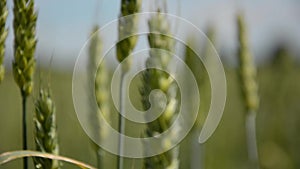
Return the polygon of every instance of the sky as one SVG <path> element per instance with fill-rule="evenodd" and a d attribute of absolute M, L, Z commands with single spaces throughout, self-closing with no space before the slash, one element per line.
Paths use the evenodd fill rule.
<path fill-rule="evenodd" d="M 236 41 L 235 16 L 238 10 L 243 9 L 248 26 L 249 40 L 251 48 L 257 61 L 263 61 L 268 50 L 280 39 L 287 43 L 293 52 L 299 54 L 300 52 L 300 0 L 194 0 L 167 0 L 168 8 L 167 12 L 184 18 L 191 22 L 204 31 L 210 25 L 215 26 L 217 40 L 216 47 L 218 51 L 227 53 L 229 60 L 234 60 L 234 56 L 233 52 L 236 47 Z M 36 8 L 38 12 L 38 21 L 37 30 L 38 44 L 36 54 L 38 63 L 43 65 L 48 65 L 51 57 L 53 56 L 53 66 L 62 69 L 73 69 L 78 54 L 88 38 L 93 25 L 97 23 L 101 26 L 105 25 L 118 18 L 120 6 L 120 0 L 60 0 L 42 1 L 36 0 Z M 9 35 L 7 42 L 7 56 L 5 59 L 6 64 L 11 64 L 13 57 L 13 47 L 12 14 L 12 1 L 7 1 L 10 11 L 8 19 Z M 154 11 L 155 7 L 154 0 L 144 0 L 142 6 L 142 12 Z M 116 33 L 113 29 L 111 33 Z"/>

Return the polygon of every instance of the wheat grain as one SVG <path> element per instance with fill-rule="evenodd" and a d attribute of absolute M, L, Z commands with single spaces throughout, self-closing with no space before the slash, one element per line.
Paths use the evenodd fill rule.
<path fill-rule="evenodd" d="M 53 101 L 49 90 L 41 89 L 39 95 L 39 96 L 35 102 L 35 116 L 34 120 L 35 128 L 35 138 L 36 150 L 39 151 L 46 153 L 50 153 L 56 155 L 60 154 L 59 153 L 59 149 L 57 137 L 56 112 L 55 104 Z M 40 169 L 40 168 L 45 169 L 59 169 L 60 165 L 59 161 L 50 159 L 40 158 L 34 158 L 34 160 L 35 168 Z"/>

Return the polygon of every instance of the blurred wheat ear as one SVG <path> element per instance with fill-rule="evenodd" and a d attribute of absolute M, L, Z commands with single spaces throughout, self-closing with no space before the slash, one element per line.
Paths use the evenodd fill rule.
<path fill-rule="evenodd" d="M 59 153 L 59 147 L 57 137 L 56 112 L 55 105 L 51 97 L 50 90 L 50 89 L 44 90 L 46 89 L 40 89 L 40 92 L 38 97 L 36 101 L 35 102 L 35 116 L 34 120 L 35 130 L 35 138 L 36 150 L 41 152 L 55 154 L 53 155 L 58 155 Z M 47 159 L 45 158 L 41 158 L 36 157 L 34 160 L 35 168 L 38 169 L 42 168 L 43 169 L 58 169 L 60 168 L 60 164 L 58 160 Z"/>
<path fill-rule="evenodd" d="M 249 114 L 251 112 L 255 113 L 257 112 L 259 105 L 258 86 L 256 80 L 256 68 L 254 65 L 253 57 L 249 49 L 249 48 L 246 29 L 245 22 L 243 17 L 240 13 L 237 17 L 238 32 L 239 44 L 238 56 L 239 64 L 239 71 L 242 87 L 245 102 L 246 108 Z"/>
<path fill-rule="evenodd" d="M 237 19 L 238 36 L 239 48 L 238 52 L 239 68 L 241 87 L 243 95 L 246 111 L 247 112 L 246 117 L 246 132 L 247 136 L 248 154 L 251 165 L 256 168 L 259 168 L 259 162 L 257 149 L 256 136 L 256 116 L 259 106 L 258 85 L 256 81 L 256 68 L 254 64 L 253 58 L 249 49 L 246 28 L 244 19 L 242 14 L 238 14 Z"/>
<path fill-rule="evenodd" d="M 149 96 L 152 90 L 157 89 L 161 91 L 166 95 L 167 99 L 166 106 L 164 111 L 162 115 L 156 120 L 152 122 L 147 124 L 147 128 L 144 135 L 147 137 L 154 137 L 157 133 L 161 133 L 168 129 L 174 121 L 175 119 L 178 107 L 178 97 L 177 93 L 178 89 L 173 78 L 168 73 L 155 69 L 147 69 L 143 76 L 143 85 L 140 90 L 142 97 L 142 101 L 144 110 L 149 110 L 150 107 Z M 156 66 L 164 70 L 168 69 L 170 61 L 172 58 L 172 54 L 174 50 L 174 40 L 170 37 L 171 35 L 169 24 L 167 18 L 162 14 L 161 14 L 158 9 L 158 13 L 153 15 L 150 19 L 148 23 L 149 28 L 150 32 L 148 35 L 148 40 L 150 48 L 159 49 L 150 51 L 150 56 L 146 62 L 146 67 L 149 68 L 153 66 Z M 171 169 L 175 169 L 179 168 L 179 160 L 178 155 L 179 151 L 178 146 L 171 150 L 159 155 L 153 157 L 145 158 L 143 168 L 148 169 L 164 169 L 166 168 Z M 162 147 L 168 150 L 173 143 L 176 139 L 178 132 L 173 132 L 175 133 L 171 137 L 167 138 L 161 142 Z M 160 99 L 156 96 L 154 105 L 155 104 L 159 105 Z M 147 146 L 147 142 L 145 142 L 145 152 L 147 153 L 149 146 Z M 180 130 L 180 126 L 177 125 L 174 127 Z M 157 51 L 159 50 L 165 50 L 166 51 Z M 146 112 L 151 114 L 151 111 Z"/>
<path fill-rule="evenodd" d="M 5 26 L 6 25 L 6 21 L 8 14 L 7 6 L 6 4 L 6 0 L 1 0 L 0 3 L 0 84 L 4 78 L 5 73 L 5 69 L 3 64 L 5 52 L 5 42 L 7 37 L 8 31 Z"/>
<path fill-rule="evenodd" d="M 119 62 L 121 62 L 129 56 L 134 49 L 136 45 L 138 38 L 138 36 L 134 35 L 136 32 L 138 28 L 138 15 L 133 15 L 135 14 L 139 12 L 140 12 L 141 4 L 142 0 L 121 0 L 121 11 L 119 20 L 118 33 L 119 41 L 117 44 L 117 58 Z M 130 68 L 130 59 L 127 59 L 123 67 L 124 72 Z M 131 15 L 130 17 L 125 17 L 128 16 Z"/>
<path fill-rule="evenodd" d="M 97 129 L 94 134 L 100 142 L 104 140 L 108 136 L 108 131 L 104 124 L 105 122 L 100 118 L 101 112 L 105 119 L 106 120 L 110 121 L 110 101 L 109 96 L 110 98 L 109 88 L 108 83 L 109 85 L 108 72 L 106 66 L 105 59 L 101 60 L 102 58 L 102 44 L 100 36 L 98 31 L 99 27 L 95 25 L 92 32 L 92 35 L 89 46 L 89 65 L 88 67 L 89 71 L 88 75 L 90 79 L 89 78 L 90 85 L 89 90 L 91 97 L 89 98 L 94 99 L 95 95 L 98 106 L 96 110 L 91 110 L 91 119 L 92 123 L 95 127 Z M 98 168 L 104 168 L 103 163 L 103 159 L 105 155 L 105 151 L 99 147 L 96 143 L 95 146 L 97 158 Z M 94 119 L 96 113 L 98 118 Z"/>

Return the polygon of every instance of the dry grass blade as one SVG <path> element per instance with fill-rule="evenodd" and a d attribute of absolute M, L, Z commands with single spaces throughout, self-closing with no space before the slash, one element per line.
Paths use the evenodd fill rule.
<path fill-rule="evenodd" d="M 51 154 L 47 153 L 38 152 L 34 151 L 30 151 L 26 150 L 28 151 L 15 151 L 7 152 L 0 154 L 0 165 L 4 165 L 4 164 L 17 159 L 27 157 L 36 157 L 45 158 L 49 159 L 62 161 L 70 163 L 76 165 L 81 168 L 84 169 L 84 168 L 89 169 L 97 169 L 94 167 L 79 161 L 69 158 L 61 156 Z"/>

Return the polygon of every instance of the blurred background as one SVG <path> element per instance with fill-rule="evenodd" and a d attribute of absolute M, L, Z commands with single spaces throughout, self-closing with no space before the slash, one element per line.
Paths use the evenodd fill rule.
<path fill-rule="evenodd" d="M 181 144 L 181 168 L 214 169 L 246 169 L 248 165 L 245 128 L 245 114 L 237 69 L 237 42 L 236 15 L 239 10 L 244 13 L 248 32 L 250 49 L 254 57 L 258 72 L 258 77 L 260 101 L 260 108 L 257 115 L 257 129 L 258 149 L 261 169 L 300 169 L 300 132 L 300 79 L 299 75 L 300 71 L 300 1 L 296 0 L 215 0 L 211 1 L 205 0 L 180 0 L 174 1 L 168 0 L 168 13 L 182 17 L 193 23 L 205 33 L 210 29 L 214 30 L 214 45 L 220 56 L 226 72 L 227 84 L 227 100 L 224 115 L 214 135 L 204 145 L 199 145 L 194 141 L 198 136 L 199 130 L 196 126 Z M 72 73 L 78 54 L 90 35 L 93 25 L 97 24 L 103 26 L 119 17 L 120 1 L 114 0 L 91 0 L 87 1 L 79 0 L 53 0 L 51 1 L 36 1 L 36 7 L 38 14 L 37 36 L 38 42 L 36 56 L 39 71 L 47 75 L 51 72 L 51 84 L 53 96 L 57 106 L 57 119 L 59 134 L 60 154 L 80 160 L 95 166 L 96 158 L 91 142 L 81 127 L 76 116 L 72 100 Z M 13 44 L 12 17 L 11 10 L 13 6 L 12 1 L 8 1 L 10 13 L 8 19 L 9 34 L 6 45 L 7 49 L 5 60 L 6 76 L 0 87 L 0 153 L 8 151 L 21 149 L 21 101 L 18 88 L 13 79 L 11 71 L 11 65 L 13 57 Z M 29 147 L 34 150 L 33 129 L 33 123 L 29 121 L 34 113 L 32 103 L 38 92 L 35 92 L 28 104 L 29 140 Z M 200 85 L 200 91 L 204 96 L 203 102 L 207 104 L 200 108 L 201 117 L 200 124 L 204 121 L 210 98 L 209 90 L 206 85 Z M 154 11 L 156 4 L 149 0 L 143 0 L 142 12 Z M 126 159 L 126 168 L 140 168 L 141 159 Z M 17 160 L 0 167 L 4 169 L 20 168 L 22 160 Z M 115 156 L 107 155 L 107 169 L 115 166 Z M 204 43 L 191 45 L 204 48 Z M 63 168 L 73 168 L 66 163 Z M 202 68 L 204 78 L 207 72 Z M 134 102 L 138 102 L 139 97 L 135 97 Z M 111 32 L 117 34 L 117 28 Z M 113 55 L 111 61 L 117 61 Z M 198 67 L 203 67 L 200 61 Z M 190 36 L 187 29 L 187 38 Z M 138 81 L 134 85 L 139 86 Z M 38 85 L 38 74 L 36 80 Z M 200 150 L 196 152 L 192 150 Z"/>

